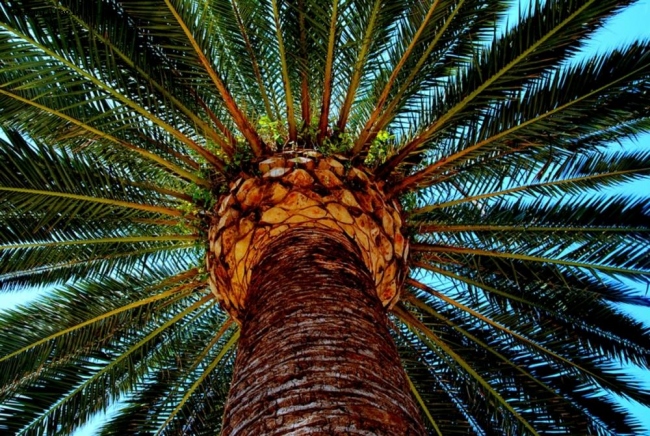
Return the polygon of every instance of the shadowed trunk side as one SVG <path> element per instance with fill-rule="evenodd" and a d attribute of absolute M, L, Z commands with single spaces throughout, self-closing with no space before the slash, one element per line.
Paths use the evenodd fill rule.
<path fill-rule="evenodd" d="M 253 270 L 242 327 L 233 381 L 225 414 L 223 435 L 274 435 L 300 433 L 403 435 L 420 435 L 425 434 L 394 344 L 388 332 L 386 313 L 376 293 L 374 282 L 353 244 L 345 236 L 312 229 L 295 229 L 279 236 L 267 249 L 262 261 Z"/>

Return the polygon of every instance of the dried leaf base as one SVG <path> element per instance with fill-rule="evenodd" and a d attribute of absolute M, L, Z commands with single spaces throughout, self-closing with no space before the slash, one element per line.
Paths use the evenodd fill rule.
<path fill-rule="evenodd" d="M 398 291 L 405 275 L 405 259 L 408 254 L 408 245 L 401 232 L 401 220 L 398 203 L 384 200 L 382 186 L 372 181 L 363 170 L 352 167 L 348 169 L 344 158 L 324 157 L 314 151 L 304 151 L 279 154 L 260 163 L 261 177 L 241 178 L 232 184 L 230 192 L 219 201 L 209 236 L 210 249 L 207 256 L 207 262 L 212 290 L 232 316 L 239 322 L 244 311 L 252 271 L 262 258 L 266 247 L 281 234 L 292 229 L 320 229 L 343 236 L 350 240 L 373 278 L 378 297 L 384 306 L 393 306 L 399 297 Z"/>

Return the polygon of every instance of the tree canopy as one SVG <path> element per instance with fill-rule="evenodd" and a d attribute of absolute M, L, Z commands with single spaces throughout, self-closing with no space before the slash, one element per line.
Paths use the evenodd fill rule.
<path fill-rule="evenodd" d="M 615 190 L 630 181 L 648 179 L 650 149 L 616 145 L 650 130 L 650 41 L 641 40 L 569 63 L 597 29 L 634 0 L 534 0 L 506 30 L 501 26 L 512 2 L 504 0 L 82 0 L 4 0 L 0 5 L 0 149 L 0 293 L 43 294 L 27 304 L 0 312 L 0 432 L 23 434 L 68 434 L 117 400 L 123 405 L 102 427 L 102 434 L 212 434 L 220 429 L 239 329 L 211 294 L 204 263 L 208 230 L 217 200 L 241 174 L 254 174 L 259 162 L 277 152 L 311 148 L 368 171 L 400 209 L 410 243 L 409 274 L 399 302 L 390 312 L 392 331 L 413 390 L 431 434 L 635 434 L 643 429 L 608 393 L 650 406 L 650 392 L 620 364 L 650 368 L 650 329 L 621 310 L 621 304 L 650 307 L 650 299 L 637 289 L 650 284 L 648 193 Z"/>

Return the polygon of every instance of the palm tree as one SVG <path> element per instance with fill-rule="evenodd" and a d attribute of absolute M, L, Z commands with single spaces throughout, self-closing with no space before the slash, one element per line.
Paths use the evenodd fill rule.
<path fill-rule="evenodd" d="M 532 2 L 514 25 L 501 30 L 511 2 L 504 0 L 84 0 L 4 0 L 0 5 L 0 169 L 0 291 L 38 297 L 0 314 L 0 431 L 4 434 L 68 434 L 113 403 L 120 409 L 102 425 L 103 434 L 282 434 L 312 430 L 332 434 L 632 434 L 643 428 L 614 401 L 612 393 L 650 406 L 650 395 L 620 365 L 650 366 L 650 330 L 620 310 L 620 303 L 648 307 L 650 300 L 637 290 L 650 281 L 648 196 L 612 189 L 648 174 L 650 151 L 610 145 L 650 130 L 650 42 L 642 41 L 579 61 L 570 61 L 596 29 L 633 0 L 552 0 Z"/>

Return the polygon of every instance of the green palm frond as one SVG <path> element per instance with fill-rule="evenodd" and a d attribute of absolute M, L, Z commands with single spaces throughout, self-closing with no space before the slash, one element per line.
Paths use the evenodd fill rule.
<path fill-rule="evenodd" d="M 84 125 L 104 133 L 120 133 L 126 143 L 135 146 L 127 137 L 128 133 L 140 131 L 142 123 L 171 135 L 176 148 L 181 144 L 221 169 L 224 165 L 216 156 L 183 131 L 194 125 L 191 121 L 184 126 L 178 123 L 178 113 L 172 105 L 163 103 L 166 96 L 152 100 L 151 94 L 137 91 L 141 81 L 152 87 L 145 77 L 138 81 L 141 75 L 133 71 L 131 65 L 119 65 L 121 58 L 108 55 L 113 53 L 109 44 L 97 44 L 96 38 L 82 24 L 83 17 L 76 17 L 71 7 L 56 7 L 50 2 L 20 2 L 5 6 L 2 28 L 5 60 L 11 67 L 3 70 L 4 96 L 10 100 L 21 101 L 21 97 L 39 105 L 35 113 L 45 112 L 60 119 L 59 131 L 74 130 L 69 117 Z M 13 115 L 17 126 L 27 121 L 21 105 L 7 105 L 7 116 Z M 20 11 L 29 7 L 54 9 L 55 14 L 38 14 L 34 23 Z M 90 71 L 89 66 L 102 63 L 104 59 L 111 59 L 112 64 L 104 65 L 102 69 Z M 16 108 L 17 114 L 11 114 L 12 106 Z"/>
<path fill-rule="evenodd" d="M 557 153 L 589 149 L 602 145 L 607 145 L 606 141 L 596 141 L 597 136 L 613 128 L 631 127 L 634 122 L 647 123 L 646 96 L 647 78 L 650 73 L 650 61 L 647 44 L 640 43 L 631 46 L 624 52 L 615 51 L 583 62 L 577 65 L 554 71 L 523 90 L 513 99 L 505 100 L 486 110 L 481 117 L 471 125 L 459 126 L 464 131 L 462 136 L 441 137 L 440 142 L 450 145 L 439 151 L 449 156 L 440 160 L 440 155 L 432 157 L 434 162 L 399 183 L 394 189 L 399 190 L 414 186 L 422 187 L 435 183 L 449 173 L 453 174 L 489 159 L 509 162 L 511 157 L 524 157 L 529 149 L 552 146 Z M 627 133 L 619 135 L 618 139 L 638 133 L 641 129 L 629 129 Z M 537 156 L 530 158 L 531 165 L 541 162 Z M 560 128 L 563 135 L 557 135 Z M 555 106 L 552 110 L 546 109 Z"/>
<path fill-rule="evenodd" d="M 7 132 L 11 142 L 5 142 L 0 154 L 1 182 L 4 201 L 0 204 L 2 228 L 0 235 L 0 275 L 4 289 L 37 283 L 41 286 L 65 282 L 68 278 L 81 274 L 107 274 L 115 270 L 127 271 L 138 263 L 169 257 L 173 260 L 175 249 L 192 250 L 197 230 L 179 220 L 185 214 L 179 208 L 184 202 L 152 190 L 143 189 L 135 183 L 142 175 L 130 175 L 127 168 L 111 165 L 97 169 L 92 159 L 70 152 L 27 142 L 12 132 Z"/>
<path fill-rule="evenodd" d="M 475 49 L 473 62 L 468 63 L 455 74 L 448 77 L 448 82 L 433 91 L 433 98 L 425 97 L 429 101 L 419 123 L 421 127 L 415 136 L 407 141 L 393 157 L 381 167 L 378 174 L 385 175 L 412 153 L 416 152 L 440 133 L 454 125 L 458 119 L 471 120 L 484 110 L 489 110 L 491 102 L 506 99 L 553 68 L 579 49 L 582 42 L 582 38 L 597 29 L 606 18 L 628 2 L 586 0 L 568 3 L 559 1 L 546 2 L 542 5 L 536 2 L 533 10 L 502 37 L 494 39 L 489 49 Z"/>
<path fill-rule="evenodd" d="M 145 374 L 173 349 L 176 335 L 189 328 L 197 318 L 196 311 L 206 304 L 206 298 L 198 299 L 196 291 L 206 286 L 199 282 L 184 286 L 156 286 L 160 294 L 158 298 L 148 296 L 152 288 L 146 281 L 161 280 L 155 274 L 138 281 L 132 277 L 82 285 L 61 290 L 48 299 L 29 307 L 16 309 L 5 314 L 3 342 L 3 376 L 8 378 L 3 384 L 3 403 L 15 410 L 22 410 L 21 418 L 12 421 L 10 432 L 27 431 L 31 428 L 55 428 L 60 425 L 70 429 L 87 419 L 90 413 L 101 409 Z M 39 391 L 61 393 L 61 399 L 55 395 L 39 395 Z M 70 408 L 84 412 L 80 417 L 69 413 Z M 29 360 L 25 360 L 24 347 L 30 347 Z M 21 332 L 25 324 L 30 325 L 28 336 Z M 64 331 L 63 335 L 51 335 L 58 330 Z M 26 396 L 14 396 L 16 391 L 23 392 Z M 195 318 L 184 317 L 192 312 Z M 83 371 L 76 370 L 81 364 Z M 68 301 L 72 296 L 74 304 Z"/>
<path fill-rule="evenodd" d="M 200 349 L 192 345 L 175 349 L 173 357 L 166 365 L 157 369 L 138 385 L 137 393 L 133 397 L 126 399 L 123 416 L 117 416 L 105 425 L 102 433 L 107 435 L 133 431 L 134 428 L 152 434 L 158 434 L 162 431 L 180 431 L 176 429 L 206 427 L 214 432 L 219 430 L 220 419 L 203 418 L 210 413 L 212 407 L 217 408 L 217 417 L 221 417 L 221 407 L 225 401 L 226 390 L 230 377 L 232 346 L 238 338 L 238 332 L 228 334 L 232 323 L 226 320 L 215 335 L 214 320 L 205 317 L 206 324 L 196 331 L 202 336 L 192 336 L 192 340 L 208 341 L 205 349 Z M 204 400 L 197 404 L 197 398 Z"/>
<path fill-rule="evenodd" d="M 452 314 L 434 301 L 414 299 L 418 306 L 427 310 L 415 312 L 424 320 L 420 322 L 411 316 L 410 324 L 420 338 L 427 337 L 432 341 L 422 341 L 433 353 L 427 360 L 437 373 L 441 366 L 454 368 L 457 377 L 468 379 L 470 368 L 480 376 L 499 392 L 507 396 L 508 402 L 517 412 L 513 417 L 503 411 L 503 404 L 499 405 L 498 397 L 493 401 L 485 401 L 485 396 L 496 395 L 479 384 L 465 391 L 457 391 L 458 401 L 476 407 L 473 403 L 478 403 L 483 407 L 489 407 L 476 419 L 488 421 L 480 424 L 482 428 L 501 428 L 510 425 L 514 432 L 517 427 L 512 421 L 518 414 L 519 419 L 531 425 L 542 434 L 550 433 L 571 434 L 609 433 L 607 426 L 603 426 L 598 417 L 585 416 L 580 410 L 585 399 L 575 396 L 573 389 L 581 389 L 596 394 L 600 388 L 593 385 L 587 377 L 573 384 L 574 380 L 579 379 L 578 373 L 585 371 L 595 377 L 602 376 L 587 360 L 574 372 L 571 367 L 563 367 L 561 356 L 550 358 L 548 353 L 553 354 L 552 349 L 540 354 L 536 353 L 510 335 L 512 331 L 501 334 L 477 324 L 475 319 L 467 319 L 460 313 Z M 612 412 L 607 418 L 617 423 L 618 432 L 632 432 L 636 427 L 626 427 L 624 414 Z M 439 353 L 446 347 L 452 348 L 448 353 Z M 559 371 L 564 377 L 556 377 Z"/>
<path fill-rule="evenodd" d="M 650 390 L 626 371 L 626 366 L 650 369 L 650 327 L 627 313 L 628 306 L 648 310 L 650 205 L 646 184 L 650 175 L 650 153 L 646 146 L 650 129 L 650 41 L 640 40 L 589 56 L 580 56 L 590 37 L 633 0 L 527 1 L 511 24 L 513 2 L 504 0 L 229 0 L 8 0 L 0 3 L 0 303 L 6 295 L 30 298 L 28 303 L 0 309 L 0 434 L 69 434 L 110 407 L 101 434 L 214 434 L 220 431 L 240 330 L 212 295 L 204 266 L 215 202 L 242 176 L 259 177 L 258 163 L 275 153 L 298 148 L 314 149 L 365 170 L 401 208 L 410 245 L 409 274 L 399 303 L 388 313 L 392 333 L 429 434 L 639 434 L 648 430 L 615 401 L 617 395 L 650 408 Z"/>

